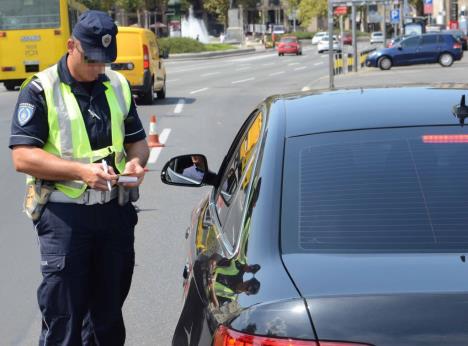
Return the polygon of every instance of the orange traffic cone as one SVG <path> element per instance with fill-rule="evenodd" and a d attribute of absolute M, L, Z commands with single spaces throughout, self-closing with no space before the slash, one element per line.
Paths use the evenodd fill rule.
<path fill-rule="evenodd" d="M 149 133 L 148 140 L 148 146 L 151 147 L 164 147 L 164 144 L 160 143 L 159 141 L 159 137 L 156 130 L 156 116 L 152 115 L 150 119 Z"/>

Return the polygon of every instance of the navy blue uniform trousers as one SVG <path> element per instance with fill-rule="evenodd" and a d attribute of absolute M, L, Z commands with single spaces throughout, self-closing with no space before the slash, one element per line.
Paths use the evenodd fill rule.
<path fill-rule="evenodd" d="M 132 203 L 120 207 L 115 199 L 103 205 L 83 205 L 63 203 L 48 203 L 39 220 L 35 224 L 40 246 L 41 268 L 43 279 L 37 291 L 38 302 L 42 315 L 42 330 L 39 342 L 40 346 L 110 345 L 115 346 L 123 345 L 125 341 L 125 328 L 121 310 L 130 288 L 134 265 L 134 227 L 137 222 L 137 215 Z"/>

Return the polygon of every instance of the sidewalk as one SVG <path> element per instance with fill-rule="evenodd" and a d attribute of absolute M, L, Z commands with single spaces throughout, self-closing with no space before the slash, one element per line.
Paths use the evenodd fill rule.
<path fill-rule="evenodd" d="M 379 87 L 389 87 L 419 85 L 430 85 L 442 87 L 468 87 L 466 73 L 468 66 L 468 54 L 460 61 L 455 62 L 451 67 L 443 67 L 438 64 L 430 64 L 395 67 L 388 71 L 383 71 L 376 68 L 369 68 L 365 67 L 357 71 L 338 75 L 334 76 L 334 83 L 335 89 L 341 89 Z M 311 82 L 303 90 L 319 90 L 328 89 L 329 85 L 329 76 L 327 75 Z"/>

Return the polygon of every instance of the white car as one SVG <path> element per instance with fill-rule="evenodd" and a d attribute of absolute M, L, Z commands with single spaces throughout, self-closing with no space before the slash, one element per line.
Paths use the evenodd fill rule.
<path fill-rule="evenodd" d="M 371 33 L 370 42 L 371 44 L 380 43 L 384 43 L 384 41 L 383 32 L 373 32 Z"/>
<path fill-rule="evenodd" d="M 323 38 L 324 36 L 328 36 L 328 33 L 326 32 L 317 32 L 312 39 L 312 44 L 314 45 L 318 44 L 322 37 Z"/>
<path fill-rule="evenodd" d="M 325 36 L 321 38 L 317 45 L 318 54 L 329 50 L 329 37 L 327 36 Z M 336 36 L 333 36 L 333 44 L 332 42 L 333 51 L 341 52 L 341 46 L 339 41 L 338 41 Z"/>
<path fill-rule="evenodd" d="M 272 34 L 278 34 L 280 35 L 285 34 L 286 31 L 284 25 L 273 25 L 272 30 Z"/>

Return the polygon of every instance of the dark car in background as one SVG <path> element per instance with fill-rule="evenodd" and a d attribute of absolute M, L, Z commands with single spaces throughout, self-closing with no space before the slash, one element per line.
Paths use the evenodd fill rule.
<path fill-rule="evenodd" d="M 451 34 L 457 39 L 461 42 L 463 51 L 468 49 L 467 41 L 467 37 L 463 31 L 461 30 L 448 30 L 442 32 Z"/>
<path fill-rule="evenodd" d="M 462 98 L 467 89 L 441 89 L 434 87 L 361 89 L 273 96 L 264 101 L 249 115 L 236 136 L 217 173 L 211 172 L 206 158 L 199 154 L 179 156 L 168 161 L 161 172 L 161 180 L 167 184 L 193 186 L 211 185 L 212 189 L 193 211 L 191 224 L 185 233 L 188 243 L 186 264 L 183 272 L 185 301 L 173 338 L 173 346 L 197 345 L 210 346 L 246 345 L 293 346 L 466 346 L 468 338 L 468 212 L 468 127 L 461 126 L 468 112 Z"/>
<path fill-rule="evenodd" d="M 417 64 L 438 63 L 445 67 L 451 66 L 453 62 L 461 59 L 463 55 L 461 43 L 452 35 L 447 33 L 429 33 L 420 35 L 412 35 L 403 39 L 392 47 L 378 50 L 368 55 L 365 62 L 366 66 L 371 67 L 378 67 L 383 70 L 387 70 L 394 66 L 399 66 Z"/>

